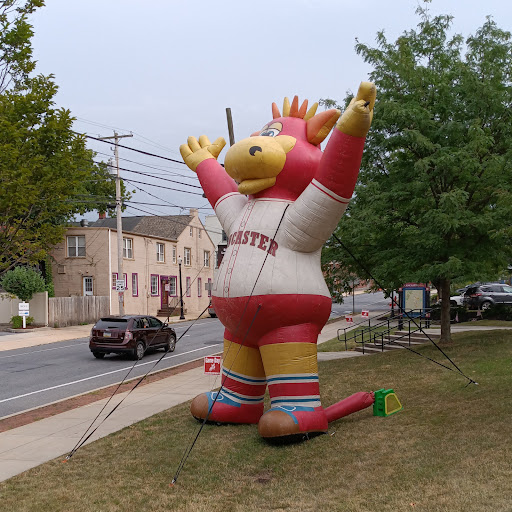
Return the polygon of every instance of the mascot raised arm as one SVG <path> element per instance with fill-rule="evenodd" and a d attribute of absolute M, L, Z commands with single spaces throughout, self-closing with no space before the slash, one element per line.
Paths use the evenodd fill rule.
<path fill-rule="evenodd" d="M 308 110 L 307 99 L 300 107 L 296 96 L 291 103 L 285 97 L 282 114 L 274 102 L 272 106 L 273 119 L 259 131 L 233 145 L 226 154 L 224 168 L 216 161 L 226 142 L 221 137 L 211 144 L 206 136 L 188 138 L 188 142 L 179 148 L 186 165 L 196 172 L 205 193 L 228 237 L 228 246 L 213 283 L 212 302 L 218 317 L 225 328 L 222 385 L 220 391 L 199 395 L 191 403 L 191 412 L 194 417 L 220 423 L 258 424 L 259 435 L 268 439 L 327 432 L 329 422 L 341 416 L 335 405 L 324 410 L 320 399 L 317 361 L 317 338 L 331 313 L 331 298 L 322 274 L 320 260 L 322 247 L 337 225 L 352 195 L 357 179 L 366 135 L 371 125 L 376 94 L 374 83 L 362 82 L 356 95 L 343 114 L 334 109 L 316 114 L 317 102 Z M 264 396 L 268 386 L 271 408 L 264 414 Z M 323 153 L 319 145 L 335 127 Z M 374 399 L 364 394 L 363 402 Z"/>

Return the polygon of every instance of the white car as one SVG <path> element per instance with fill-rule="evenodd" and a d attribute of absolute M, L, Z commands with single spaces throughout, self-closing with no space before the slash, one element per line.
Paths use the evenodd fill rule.
<path fill-rule="evenodd" d="M 464 295 L 458 295 L 454 296 L 451 296 L 450 299 L 450 305 L 453 306 L 463 306 L 463 303 Z"/>

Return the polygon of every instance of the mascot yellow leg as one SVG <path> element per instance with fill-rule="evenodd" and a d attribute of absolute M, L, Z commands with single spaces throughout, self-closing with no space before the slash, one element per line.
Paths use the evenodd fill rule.
<path fill-rule="evenodd" d="M 203 420 L 208 416 L 208 421 L 219 423 L 232 423 L 257 424 L 263 413 L 263 403 L 266 386 L 265 374 L 259 350 L 230 340 L 232 336 L 226 331 L 224 343 L 224 349 L 222 379 L 222 389 L 218 392 L 205 393 L 196 397 L 191 403 L 191 413 L 196 419 Z"/>
<path fill-rule="evenodd" d="M 265 370 L 271 401 L 271 409 L 264 414 L 258 424 L 258 429 L 261 436 L 267 439 L 328 432 L 328 421 L 320 400 L 317 361 L 316 337 L 312 342 L 289 342 L 267 343 L 260 346 L 260 350 Z M 289 328 L 291 334 L 298 328 L 294 326 Z M 280 328 L 280 338 L 284 334 Z"/>

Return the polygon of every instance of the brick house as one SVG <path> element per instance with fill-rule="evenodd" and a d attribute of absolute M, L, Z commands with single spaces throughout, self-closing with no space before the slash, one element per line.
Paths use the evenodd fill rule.
<path fill-rule="evenodd" d="M 197 209 L 190 209 L 190 215 L 182 215 L 159 217 L 147 216 L 123 217 L 123 276 L 119 276 L 118 269 L 116 218 L 101 218 L 95 222 L 68 228 L 63 242 L 56 246 L 52 252 L 55 296 L 93 295 L 110 297 L 110 314 L 119 314 L 118 293 L 115 288 L 116 280 L 121 279 L 125 280 L 124 307 L 126 314 L 167 315 L 166 309 L 169 305 L 171 309 L 178 303 L 175 313 L 179 314 L 180 284 L 179 280 L 180 258 L 184 307 L 189 314 L 199 314 L 209 305 L 210 293 L 204 286 L 213 280 L 214 258 L 215 247 L 199 218 Z"/>

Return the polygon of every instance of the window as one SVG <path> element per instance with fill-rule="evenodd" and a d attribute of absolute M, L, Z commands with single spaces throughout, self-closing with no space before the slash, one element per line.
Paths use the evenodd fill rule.
<path fill-rule="evenodd" d="M 190 277 L 186 277 L 186 296 L 189 297 L 191 296 L 191 279 Z"/>
<path fill-rule="evenodd" d="M 156 244 L 157 254 L 157 262 L 165 262 L 165 245 L 162 243 L 158 243 Z"/>
<path fill-rule="evenodd" d="M 212 295 L 212 282 L 211 278 L 208 278 L 208 297 L 211 297 Z"/>
<path fill-rule="evenodd" d="M 172 247 L 172 263 L 176 264 L 177 260 L 177 248 L 174 244 Z"/>
<path fill-rule="evenodd" d="M 123 274 L 124 284 L 125 290 L 129 289 L 128 288 L 127 283 L 128 283 L 127 274 L 125 273 Z"/>
<path fill-rule="evenodd" d="M 129 238 L 123 238 L 123 258 L 132 259 L 133 259 L 133 239 Z"/>
<path fill-rule="evenodd" d="M 201 231 L 202 231 L 199 227 L 198 229 L 198 238 L 201 238 Z"/>
<path fill-rule="evenodd" d="M 227 242 L 227 235 L 225 231 L 223 229 L 222 231 L 222 242 Z"/>
<path fill-rule="evenodd" d="M 189 227 L 189 234 L 192 238 L 193 236 L 193 227 Z"/>
<path fill-rule="evenodd" d="M 85 236 L 67 236 L 67 257 L 86 257 L 85 240 Z"/>
<path fill-rule="evenodd" d="M 152 274 L 150 278 L 151 295 L 154 296 L 158 296 L 159 294 L 159 276 L 157 275 Z"/>
<path fill-rule="evenodd" d="M 204 254 L 204 267 L 210 267 L 210 251 L 206 251 L 205 249 Z"/>
<path fill-rule="evenodd" d="M 199 277 L 197 281 L 198 291 L 198 297 L 201 297 L 202 295 L 202 279 L 200 278 Z"/>
<path fill-rule="evenodd" d="M 169 295 L 172 296 L 177 296 L 177 277 L 175 276 L 169 276 Z"/>
<path fill-rule="evenodd" d="M 138 274 L 136 273 L 132 273 L 132 296 L 138 297 Z"/>
<path fill-rule="evenodd" d="M 162 326 L 162 322 L 156 318 L 152 317 L 151 317 L 147 320 L 149 320 L 149 326 L 152 327 L 157 328 L 161 328 Z"/>
<path fill-rule="evenodd" d="M 116 282 L 118 278 L 118 273 L 112 273 L 112 289 L 116 290 Z"/>
<path fill-rule="evenodd" d="M 184 265 L 187 266 L 191 266 L 191 249 L 189 248 L 184 248 Z"/>

